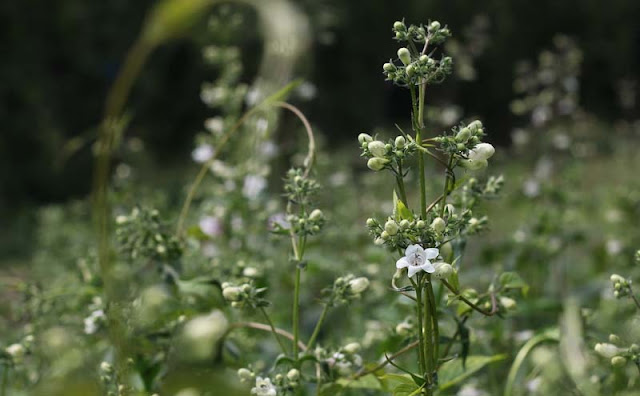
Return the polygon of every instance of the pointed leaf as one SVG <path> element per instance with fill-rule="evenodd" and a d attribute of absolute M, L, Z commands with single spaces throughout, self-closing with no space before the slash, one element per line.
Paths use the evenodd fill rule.
<path fill-rule="evenodd" d="M 467 357 L 466 370 L 463 366 L 461 359 L 457 359 L 444 363 L 439 371 L 439 380 L 440 384 L 439 389 L 444 390 L 456 385 L 460 383 L 489 364 L 506 359 L 507 355 L 484 356 L 479 356 L 475 355 Z"/>

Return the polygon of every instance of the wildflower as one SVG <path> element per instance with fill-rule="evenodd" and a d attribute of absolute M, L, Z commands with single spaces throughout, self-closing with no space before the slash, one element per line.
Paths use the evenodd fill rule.
<path fill-rule="evenodd" d="M 270 379 L 268 378 L 256 377 L 256 386 L 251 389 L 251 394 L 259 396 L 276 396 L 277 394 L 276 387 L 272 384 Z"/>
<path fill-rule="evenodd" d="M 368 148 L 371 153 L 376 157 L 380 158 L 384 158 L 385 155 L 387 151 L 385 144 L 381 141 L 376 140 L 369 143 L 368 144 Z"/>
<path fill-rule="evenodd" d="M 408 276 L 412 277 L 418 272 L 423 271 L 430 273 L 435 272 L 435 268 L 430 261 L 438 257 L 439 251 L 437 248 L 430 248 L 424 249 L 419 245 L 415 244 L 407 247 L 405 251 L 405 256 L 396 261 L 396 267 L 399 269 L 404 268 L 408 268 Z"/>
<path fill-rule="evenodd" d="M 384 158 L 375 157 L 368 160 L 367 165 L 371 170 L 375 171 L 379 171 L 383 169 L 389 162 L 390 161 Z"/>
<path fill-rule="evenodd" d="M 92 312 L 88 317 L 84 319 L 84 330 L 85 334 L 95 334 L 98 329 L 101 322 L 105 320 L 106 317 L 104 312 L 101 308 Z"/>
<path fill-rule="evenodd" d="M 368 288 L 369 284 L 369 280 L 365 277 L 360 277 L 350 280 L 349 283 L 350 288 L 351 292 L 355 295 L 358 295 L 365 291 Z"/>
<path fill-rule="evenodd" d="M 215 153 L 213 147 L 209 144 L 202 144 L 195 149 L 192 153 L 192 158 L 195 162 L 200 163 L 204 163 L 208 161 L 212 158 Z"/>
<path fill-rule="evenodd" d="M 366 142 L 367 143 L 371 142 L 372 141 L 372 137 L 369 135 L 365 133 L 360 133 L 358 136 L 358 140 L 361 144 Z"/>
<path fill-rule="evenodd" d="M 477 145 L 470 151 L 468 156 L 470 160 L 475 161 L 480 161 L 487 160 L 492 157 L 495 152 L 495 148 L 491 144 L 487 143 L 481 143 Z"/>

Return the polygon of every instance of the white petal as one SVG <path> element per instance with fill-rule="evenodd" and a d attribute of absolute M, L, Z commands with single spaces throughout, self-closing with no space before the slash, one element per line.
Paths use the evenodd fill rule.
<path fill-rule="evenodd" d="M 436 248 L 427 248 L 429 249 L 425 249 L 425 255 L 427 260 L 435 259 L 439 254 L 439 250 Z"/>
<path fill-rule="evenodd" d="M 405 251 L 405 256 L 409 256 L 413 254 L 417 251 L 419 252 L 423 250 L 421 246 L 416 244 L 415 244 L 407 247 Z"/>
<path fill-rule="evenodd" d="M 409 266 L 408 269 L 408 274 L 409 278 L 413 277 L 415 274 L 421 270 L 421 267 L 415 266 Z"/>
<path fill-rule="evenodd" d="M 418 267 L 419 269 L 424 271 L 428 273 L 434 273 L 435 271 L 435 269 L 433 265 L 429 262 L 426 263 Z"/>
<path fill-rule="evenodd" d="M 400 269 L 403 268 L 408 267 L 411 265 L 405 257 L 403 257 L 396 261 L 396 268 Z"/>

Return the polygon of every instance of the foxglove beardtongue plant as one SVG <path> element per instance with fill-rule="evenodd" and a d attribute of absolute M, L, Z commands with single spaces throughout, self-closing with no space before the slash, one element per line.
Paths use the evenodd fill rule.
<path fill-rule="evenodd" d="M 454 252 L 451 247 L 452 242 L 462 247 L 465 238 L 484 229 L 487 218 L 474 216 L 474 211 L 480 199 L 490 197 L 499 192 L 503 182 L 502 177 L 491 177 L 485 185 L 472 176 L 464 183 L 456 182 L 456 167 L 476 171 L 486 167 L 495 150 L 491 144 L 481 141 L 485 134 L 483 124 L 478 120 L 465 124 L 461 124 L 438 136 L 429 136 L 424 120 L 426 91 L 427 85 L 441 83 L 452 71 L 453 59 L 444 55 L 436 60 L 433 46 L 443 43 L 451 35 L 448 29 L 435 20 L 426 25 L 406 25 L 403 20 L 393 24 L 394 39 L 404 44 L 397 52 L 397 60 L 392 59 L 383 65 L 383 72 L 389 82 L 408 89 L 412 100 L 411 115 L 411 134 L 400 130 L 402 134 L 386 142 L 363 132 L 358 137 L 368 168 L 377 172 L 388 170 L 395 178 L 393 213 L 383 222 L 371 217 L 366 224 L 376 245 L 382 245 L 401 255 L 396 261 L 396 272 L 391 283 L 394 290 L 415 302 L 415 320 L 405 321 L 397 326 L 397 333 L 411 335 L 416 322 L 417 340 L 395 356 L 417 346 L 418 371 L 407 377 L 415 383 L 415 389 L 407 389 L 407 383 L 398 386 L 406 393 L 432 395 L 438 388 L 438 371 L 447 367 L 456 356 L 448 354 L 459 337 L 463 364 L 468 352 L 468 331 L 464 324 L 473 310 L 489 316 L 516 308 L 516 301 L 508 296 L 525 285 L 515 273 L 505 273 L 482 295 L 471 289 L 459 291 L 460 248 Z M 450 290 L 449 303 L 459 307 L 452 312 L 459 329 L 451 338 L 444 351 L 440 353 L 439 314 L 450 309 L 441 305 L 444 288 Z M 428 201 L 425 160 L 428 156 L 444 166 L 444 181 L 441 194 L 434 194 L 433 202 Z M 405 181 L 417 158 L 418 200 L 415 212 L 409 204 L 414 198 L 406 188 Z M 406 269 L 409 285 L 398 286 Z M 358 373 L 356 377 L 375 373 L 378 368 Z M 387 363 L 398 366 L 387 356 Z"/>

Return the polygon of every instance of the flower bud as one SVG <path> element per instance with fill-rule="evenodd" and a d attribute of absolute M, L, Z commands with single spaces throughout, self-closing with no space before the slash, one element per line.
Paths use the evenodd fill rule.
<path fill-rule="evenodd" d="M 404 23 L 400 21 L 395 21 L 393 25 L 393 29 L 397 31 L 402 31 L 406 30 L 406 27 Z"/>
<path fill-rule="evenodd" d="M 17 344 L 12 344 L 7 347 L 6 346 L 5 352 L 9 355 L 15 360 L 17 360 L 21 358 L 25 355 L 26 352 L 24 347 L 20 344 L 15 343 Z"/>
<path fill-rule="evenodd" d="M 507 297 L 503 297 L 500 297 L 500 304 L 507 310 L 512 310 L 516 308 L 517 303 L 514 299 Z"/>
<path fill-rule="evenodd" d="M 441 24 L 437 21 L 433 21 L 429 26 L 429 31 L 433 32 L 438 30 L 441 28 Z"/>
<path fill-rule="evenodd" d="M 469 128 L 473 131 L 476 132 L 480 129 L 482 129 L 483 125 L 481 121 L 479 120 L 475 120 L 469 124 L 468 127 Z"/>
<path fill-rule="evenodd" d="M 383 230 L 380 236 L 383 240 L 387 241 L 390 237 L 389 233 L 385 230 L 384 232 Z"/>
<path fill-rule="evenodd" d="M 437 279 L 447 279 L 453 272 L 453 267 L 449 264 L 445 262 L 434 263 L 435 270 L 434 275 Z"/>
<path fill-rule="evenodd" d="M 356 294 L 360 294 L 363 292 L 368 288 L 369 284 L 369 280 L 365 277 L 360 277 L 358 278 L 352 279 L 349 283 L 350 288 L 352 293 L 358 295 Z"/>
<path fill-rule="evenodd" d="M 383 65 L 383 70 L 387 72 L 395 72 L 396 70 L 396 66 L 392 63 L 388 62 Z"/>
<path fill-rule="evenodd" d="M 410 51 L 406 48 L 403 47 L 398 50 L 397 53 L 398 56 L 401 61 L 405 66 L 410 64 L 411 62 L 411 56 Z"/>
<path fill-rule="evenodd" d="M 488 160 L 495 152 L 495 148 L 491 144 L 487 143 L 480 143 L 473 148 L 469 153 L 469 159 L 476 160 Z"/>
<path fill-rule="evenodd" d="M 453 251 L 451 243 L 447 242 L 447 243 L 440 245 L 439 248 L 440 254 L 443 259 L 447 260 L 451 258 L 452 258 Z"/>
<path fill-rule="evenodd" d="M 467 160 L 462 160 L 460 163 L 462 167 L 473 171 L 478 170 L 485 169 L 488 165 L 488 161 L 486 160 L 475 160 L 469 159 Z"/>
<path fill-rule="evenodd" d="M 446 224 L 444 220 L 440 217 L 438 217 L 434 219 L 431 225 L 432 228 L 439 233 L 441 233 L 445 230 L 446 226 Z"/>
<path fill-rule="evenodd" d="M 393 220 L 388 220 L 385 224 L 384 228 L 387 233 L 392 236 L 397 234 L 399 229 L 398 224 Z"/>
<path fill-rule="evenodd" d="M 636 354 L 640 352 L 640 347 L 639 345 L 634 343 L 635 344 L 631 344 L 630 348 L 629 346 L 629 351 L 632 353 Z"/>
<path fill-rule="evenodd" d="M 466 127 L 459 130 L 455 137 L 456 142 L 466 143 L 467 141 L 471 136 L 471 130 L 467 127 Z"/>
<path fill-rule="evenodd" d="M 382 142 L 377 140 L 369 143 L 368 146 L 369 151 L 376 157 L 378 157 L 383 158 L 386 154 L 387 150 L 385 144 Z"/>
<path fill-rule="evenodd" d="M 611 362 L 612 366 L 617 367 L 623 367 L 626 365 L 627 361 L 625 357 L 621 356 L 614 356 L 611 360 Z"/>
<path fill-rule="evenodd" d="M 240 368 L 237 372 L 237 374 L 239 378 L 242 382 L 248 382 L 253 380 L 255 376 L 253 372 L 245 368 Z"/>
<path fill-rule="evenodd" d="M 418 220 L 416 223 L 416 228 L 420 229 L 424 229 L 426 227 L 426 223 L 422 220 Z"/>
<path fill-rule="evenodd" d="M 404 136 L 397 136 L 395 140 L 395 146 L 399 149 L 400 149 L 404 148 L 406 143 L 406 138 L 405 140 Z"/>
<path fill-rule="evenodd" d="M 344 352 L 348 353 L 349 354 L 355 354 L 359 352 L 361 348 L 360 344 L 355 342 L 354 343 L 350 343 L 343 347 Z"/>
<path fill-rule="evenodd" d="M 409 336 L 413 327 L 409 323 L 405 322 L 401 322 L 396 326 L 395 330 L 397 334 L 403 336 Z"/>
<path fill-rule="evenodd" d="M 242 291 L 239 287 L 235 287 L 233 285 L 232 287 L 228 287 L 223 289 L 222 293 L 224 298 L 229 301 L 239 301 Z"/>
<path fill-rule="evenodd" d="M 113 372 L 113 369 L 112 365 L 105 361 L 102 361 L 100 365 L 100 370 L 106 374 L 109 374 Z"/>
<path fill-rule="evenodd" d="M 429 63 L 429 59 L 430 59 L 428 55 L 421 55 L 419 58 L 419 62 L 424 63 Z"/>
<path fill-rule="evenodd" d="M 367 165 L 368 168 L 374 171 L 379 171 L 383 169 L 389 162 L 389 160 L 383 158 L 375 157 L 368 160 Z"/>
<path fill-rule="evenodd" d="M 414 74 L 415 76 L 415 66 L 412 64 L 411 64 L 407 66 L 405 70 L 407 75 L 407 76 L 412 77 Z"/>
<path fill-rule="evenodd" d="M 400 229 L 405 230 L 410 227 L 411 224 L 408 220 L 404 219 L 399 223 Z"/>
<path fill-rule="evenodd" d="M 366 222 L 366 225 L 369 227 L 373 227 L 377 225 L 377 221 L 376 220 L 372 218 L 368 218 Z"/>
<path fill-rule="evenodd" d="M 611 282 L 618 283 L 622 283 L 626 282 L 626 279 L 621 276 L 617 274 L 612 274 L 610 277 Z"/>
<path fill-rule="evenodd" d="M 365 133 L 360 133 L 358 136 L 358 140 L 361 144 L 365 142 L 367 142 L 367 143 L 372 141 L 372 137 L 369 135 Z"/>
<path fill-rule="evenodd" d="M 319 209 L 314 209 L 309 216 L 309 220 L 313 221 L 315 222 L 323 219 L 324 217 L 323 212 Z"/>
<path fill-rule="evenodd" d="M 611 358 L 615 356 L 620 352 L 619 348 L 612 344 L 608 343 L 597 343 L 594 348 L 595 351 L 602 356 L 606 358 Z"/>
<path fill-rule="evenodd" d="M 609 337 L 609 341 L 614 344 L 617 344 L 621 342 L 620 337 L 614 334 L 610 334 Z"/>
<path fill-rule="evenodd" d="M 297 381 L 300 377 L 300 371 L 294 368 L 290 370 L 289 370 L 287 374 L 287 378 L 291 381 Z"/>

